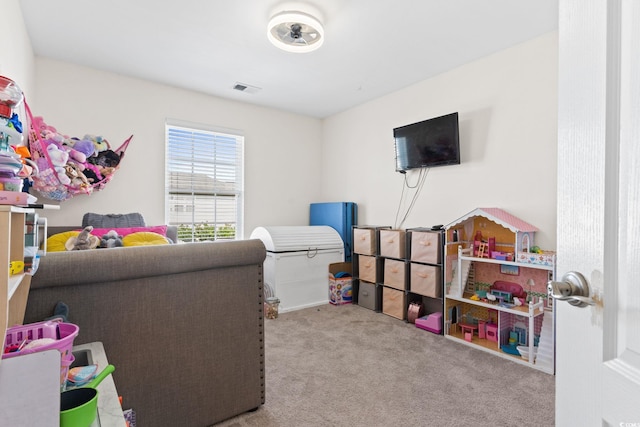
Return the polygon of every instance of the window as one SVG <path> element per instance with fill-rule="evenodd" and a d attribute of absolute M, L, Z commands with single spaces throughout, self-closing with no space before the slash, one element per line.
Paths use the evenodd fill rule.
<path fill-rule="evenodd" d="M 167 224 L 178 226 L 178 239 L 188 242 L 227 239 L 242 239 L 243 195 L 243 147 L 244 139 L 241 135 L 219 132 L 191 126 L 182 126 L 166 124 L 166 176 L 165 195 Z"/>

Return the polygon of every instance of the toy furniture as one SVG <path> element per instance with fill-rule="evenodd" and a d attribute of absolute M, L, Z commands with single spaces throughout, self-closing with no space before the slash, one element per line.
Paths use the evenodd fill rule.
<path fill-rule="evenodd" d="M 486 339 L 486 322 L 483 320 L 479 320 L 478 323 L 478 335 L 480 339 Z"/>
<path fill-rule="evenodd" d="M 415 320 L 416 327 L 438 334 L 442 334 L 442 313 L 436 312 L 419 318 Z"/>
<path fill-rule="evenodd" d="M 476 325 L 464 323 L 460 322 L 459 325 L 463 333 L 471 332 L 473 335 L 474 331 L 478 329 L 478 326 Z"/>
<path fill-rule="evenodd" d="M 521 285 L 514 283 L 506 281 L 495 281 L 490 288 L 491 291 L 499 291 L 509 293 L 511 297 L 517 297 L 523 300 L 526 300 L 526 294 L 523 289 Z"/>
<path fill-rule="evenodd" d="M 445 226 L 445 313 L 444 324 L 452 326 L 444 333 L 446 337 L 511 360 L 553 374 L 555 369 L 554 306 L 547 296 L 545 283 L 555 278 L 555 255 L 550 252 L 542 253 L 534 246 L 534 235 L 537 228 L 499 208 L 478 208 Z M 530 349 L 529 354 L 533 354 L 534 337 L 539 336 L 537 357 L 526 360 L 504 351 L 502 347 L 509 342 L 509 332 L 518 329 L 520 339 L 527 342 Z M 470 329 L 468 320 L 461 322 L 460 314 L 469 315 L 474 319 L 484 319 L 487 324 L 477 323 L 479 341 L 471 341 L 469 336 L 477 329 Z M 457 320 L 461 332 L 453 327 Z"/>
<path fill-rule="evenodd" d="M 498 325 L 496 324 L 490 323 L 485 325 L 486 331 L 486 339 L 491 341 L 498 342 L 498 335 L 497 330 L 498 332 Z"/>

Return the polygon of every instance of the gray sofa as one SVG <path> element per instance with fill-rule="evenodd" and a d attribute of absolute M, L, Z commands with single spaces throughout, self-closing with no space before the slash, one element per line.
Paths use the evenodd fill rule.
<path fill-rule="evenodd" d="M 79 326 L 80 330 L 74 344 L 102 341 L 109 360 L 116 368 L 113 377 L 124 408 L 134 408 L 138 426 L 207 426 L 259 407 L 265 400 L 263 326 L 263 292 L 262 267 L 266 252 L 260 240 L 239 241 L 191 243 L 50 253 L 41 259 L 39 268 L 33 279 L 26 309 L 25 323 L 38 322 L 51 315 L 56 302 L 63 301 L 70 307 L 68 321 Z"/>

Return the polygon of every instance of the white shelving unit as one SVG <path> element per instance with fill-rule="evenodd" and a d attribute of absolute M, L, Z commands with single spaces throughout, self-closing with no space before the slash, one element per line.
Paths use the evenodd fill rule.
<path fill-rule="evenodd" d="M 31 280 L 31 275 L 23 273 L 11 275 L 9 269 L 10 261 L 24 261 L 25 245 L 25 221 L 27 213 L 33 213 L 35 209 L 17 207 L 10 205 L 0 205 L 0 260 L 5 266 L 5 272 L 0 275 L 0 329 L 4 338 L 7 327 L 17 324 L 22 324 Z"/>

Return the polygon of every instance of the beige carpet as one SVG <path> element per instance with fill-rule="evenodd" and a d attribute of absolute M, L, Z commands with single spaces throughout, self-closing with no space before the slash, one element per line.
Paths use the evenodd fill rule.
<path fill-rule="evenodd" d="M 555 377 L 416 328 L 411 324 L 356 306 L 335 306 L 328 305 L 281 314 L 277 319 L 265 321 L 266 347 L 266 403 L 257 411 L 244 414 L 223 422 L 218 426 L 284 426 L 554 426 Z"/>

